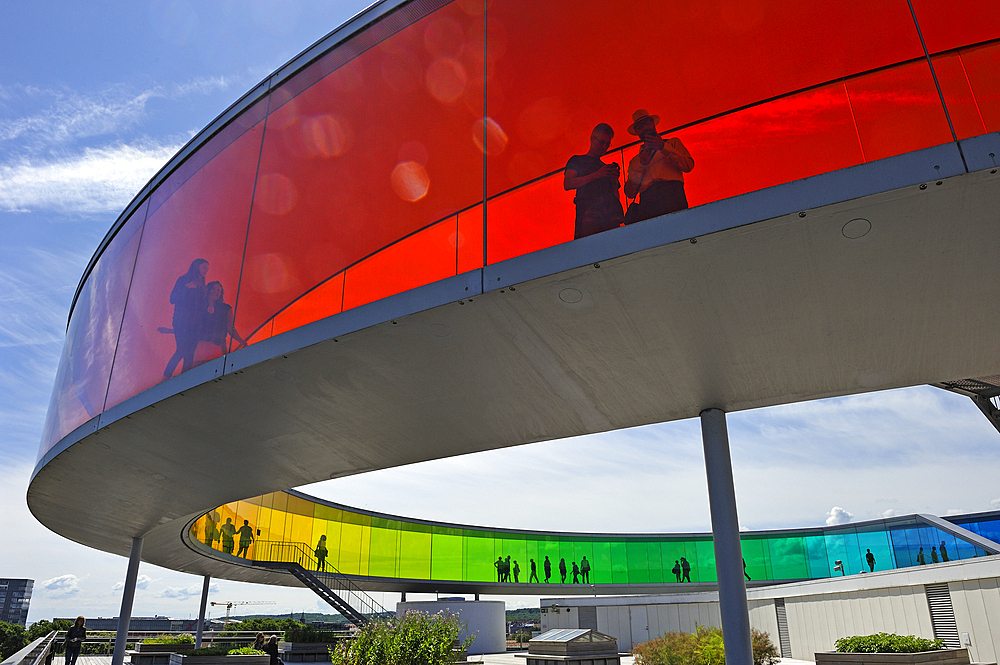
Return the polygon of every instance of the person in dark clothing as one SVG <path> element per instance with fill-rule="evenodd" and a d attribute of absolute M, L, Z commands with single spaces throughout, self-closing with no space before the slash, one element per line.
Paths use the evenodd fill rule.
<path fill-rule="evenodd" d="M 572 564 L 571 570 L 573 578 L 573 584 L 579 584 L 579 580 L 580 570 L 578 564 L 574 561 Z"/>
<path fill-rule="evenodd" d="M 326 545 L 326 535 L 321 535 L 315 549 L 315 553 L 317 560 L 317 571 L 325 571 L 325 560 L 328 554 L 328 549 Z"/>
<path fill-rule="evenodd" d="M 498 556 L 497 561 L 493 564 L 497 570 L 497 579 L 498 583 L 502 583 L 504 581 L 503 576 L 503 566 L 504 564 L 502 556 Z"/>
<path fill-rule="evenodd" d="M 677 583 L 681 583 L 681 567 L 679 561 L 675 559 L 675 564 L 671 571 L 674 573 Z"/>
<path fill-rule="evenodd" d="M 685 557 L 681 557 L 680 561 L 682 573 L 682 582 L 691 582 L 690 576 L 691 568 L 690 564 Z"/>
<path fill-rule="evenodd" d="M 916 558 L 918 565 L 926 565 L 926 558 L 924 552 L 923 547 L 920 547 Z"/>
<path fill-rule="evenodd" d="M 530 570 L 529 583 L 532 583 L 532 579 L 536 583 L 540 582 L 537 574 L 536 564 L 534 560 L 530 558 Z"/>
<path fill-rule="evenodd" d="M 257 632 L 252 648 L 262 652 L 265 644 L 265 636 L 263 632 Z"/>
<path fill-rule="evenodd" d="M 209 268 L 208 260 L 198 258 L 192 262 L 187 272 L 179 277 L 170 293 L 169 302 L 174 305 L 172 328 L 176 346 L 175 352 L 168 362 L 163 373 L 164 379 L 171 378 L 178 364 L 182 362 L 181 371 L 185 371 L 193 366 L 195 354 L 200 336 L 206 301 L 206 288 L 205 277 Z"/>
<path fill-rule="evenodd" d="M 580 564 L 581 580 L 584 583 L 589 583 L 589 573 L 591 569 L 590 564 L 585 555 L 582 559 Z"/>
<path fill-rule="evenodd" d="M 239 539 L 239 549 L 236 556 L 243 556 L 248 555 L 248 549 L 253 540 L 253 529 L 248 524 L 248 520 L 244 520 L 243 525 L 238 529 Z"/>
<path fill-rule="evenodd" d="M 224 301 L 224 290 L 220 281 L 213 281 L 206 286 L 207 302 L 200 339 L 218 345 L 224 354 L 229 351 L 229 336 L 240 343 L 239 348 L 246 345 L 246 341 L 241 337 L 234 325 L 234 313 L 232 307 Z"/>
<path fill-rule="evenodd" d="M 513 562 L 513 566 L 512 570 L 514 583 L 519 583 L 519 576 L 520 568 L 517 561 L 515 559 Z"/>
<path fill-rule="evenodd" d="M 546 555 L 543 563 L 543 567 L 545 579 L 545 583 L 549 583 L 551 576 L 551 563 L 548 556 Z"/>
<path fill-rule="evenodd" d="M 283 665 L 283 664 L 279 656 L 277 641 L 277 636 L 272 635 L 262 650 L 270 656 L 270 661 L 269 665 Z"/>
<path fill-rule="evenodd" d="M 938 555 L 936 547 L 932 547 L 931 554 L 931 558 L 933 563 L 938 563 L 939 561 Z"/>
<path fill-rule="evenodd" d="M 941 556 L 942 562 L 946 562 L 950 561 L 949 557 L 947 553 L 945 541 L 941 541 L 939 549 Z"/>
<path fill-rule="evenodd" d="M 866 549 L 866 561 L 870 569 L 870 572 L 874 572 L 874 568 L 876 563 L 876 560 L 873 554 L 871 553 L 870 549 Z"/>
<path fill-rule="evenodd" d="M 79 657 L 83 643 L 86 639 L 85 618 L 79 615 L 67 632 L 65 639 L 65 665 L 74 665 Z"/>
<path fill-rule="evenodd" d="M 742 559 L 743 568 L 744 576 L 745 574 L 746 581 L 751 581 L 751 578 L 747 572 L 746 568 L 747 566 L 745 559 Z"/>
<path fill-rule="evenodd" d="M 565 584 L 567 576 L 567 566 L 564 558 L 561 558 L 558 566 L 561 577 L 561 583 Z"/>
<path fill-rule="evenodd" d="M 574 201 L 576 205 L 575 239 L 601 232 L 620 226 L 624 218 L 621 202 L 619 196 L 621 167 L 616 163 L 606 164 L 600 158 L 607 152 L 614 134 L 613 130 L 606 122 L 595 126 L 590 138 L 590 148 L 585 154 L 572 156 L 567 163 L 564 173 L 564 190 L 576 190 Z"/>
<path fill-rule="evenodd" d="M 643 141 L 639 153 L 630 160 L 624 190 L 626 197 L 637 198 L 635 205 L 630 207 L 625 220 L 627 224 L 685 209 L 689 206 L 684 189 L 684 175 L 694 168 L 694 160 L 678 137 L 664 139 L 655 128 L 660 118 L 640 108 L 633 115 L 633 124 L 627 129 L 628 133 L 639 137 Z"/>
<path fill-rule="evenodd" d="M 234 524 L 232 524 L 232 518 L 227 517 L 225 523 L 220 527 L 222 547 L 223 552 L 232 555 L 235 545 L 234 537 L 236 533 L 236 528 Z"/>
<path fill-rule="evenodd" d="M 504 582 L 510 583 L 511 575 L 511 557 L 512 556 L 508 555 L 504 562 L 503 572 Z"/>

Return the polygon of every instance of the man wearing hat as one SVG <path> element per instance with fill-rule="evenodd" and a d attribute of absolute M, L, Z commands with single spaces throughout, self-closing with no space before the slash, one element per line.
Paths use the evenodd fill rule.
<path fill-rule="evenodd" d="M 684 189 L 684 173 L 690 172 L 694 166 L 694 160 L 679 138 L 663 139 L 655 128 L 660 119 L 658 115 L 651 115 L 646 109 L 639 109 L 633 115 L 633 123 L 627 129 L 628 133 L 640 137 L 643 141 L 639 154 L 630 161 L 628 168 L 628 178 L 625 184 L 625 195 L 630 198 L 638 196 L 638 202 L 626 217 L 626 224 L 674 212 L 688 207 Z"/>
<path fill-rule="evenodd" d="M 620 183 L 620 168 L 617 163 L 606 164 L 601 159 L 609 148 L 614 132 L 610 125 L 601 122 L 594 129 L 590 138 L 590 149 L 583 155 L 575 155 L 569 159 L 564 171 L 564 190 L 576 190 L 574 201 L 576 205 L 575 239 L 618 227 L 623 223 L 623 211 L 619 195 Z"/>

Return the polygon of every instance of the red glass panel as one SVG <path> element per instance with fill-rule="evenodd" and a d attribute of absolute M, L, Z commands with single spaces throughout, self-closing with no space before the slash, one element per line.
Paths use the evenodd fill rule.
<path fill-rule="evenodd" d="M 407 235 L 449 216 L 453 233 L 455 212 L 482 200 L 482 155 L 473 138 L 473 126 L 482 115 L 482 1 L 449 4 L 365 51 L 317 81 L 311 70 L 328 66 L 325 58 L 291 81 L 287 89 L 276 90 L 267 124 L 247 246 L 247 254 L 236 315 L 238 326 L 252 331 L 313 286 Z M 346 281 L 356 303 L 385 290 L 382 283 L 366 288 L 355 280 L 364 271 L 356 270 Z M 452 247 L 449 275 L 455 272 L 455 256 Z M 303 88 L 298 79 L 316 82 Z"/>
<path fill-rule="evenodd" d="M 224 301 L 230 305 L 235 301 L 242 260 L 252 193 L 264 123 L 259 123 L 224 147 L 208 146 L 217 155 L 195 173 L 188 176 L 179 188 L 166 183 L 174 192 L 157 210 L 150 212 L 144 229 L 108 393 L 108 406 L 112 406 L 174 374 L 223 353 L 223 348 L 209 340 L 214 338 L 227 345 L 223 313 L 221 331 L 214 328 L 219 320 L 208 317 L 207 297 L 212 282 L 221 281 Z M 207 271 L 200 280 L 197 259 L 207 260 Z M 213 141 L 227 139 L 231 136 L 218 136 Z"/>
<path fill-rule="evenodd" d="M 269 334 L 276 335 L 281 333 L 333 315 L 342 311 L 344 291 L 344 273 L 339 273 L 320 285 L 291 304 L 274 318 L 274 325 Z"/>
<path fill-rule="evenodd" d="M 345 310 L 449 277 L 456 274 L 456 255 L 455 240 L 457 232 L 457 218 L 453 217 L 430 227 L 380 251 L 370 257 L 347 269 L 344 287 L 344 306 Z"/>
<path fill-rule="evenodd" d="M 103 409 L 127 296 L 146 211 L 145 203 L 137 209 L 112 240 L 96 263 L 79 294 L 69 326 L 42 436 L 40 457 L 72 430 L 100 413 Z"/>
<path fill-rule="evenodd" d="M 847 81 L 847 87 L 866 161 L 871 161 L 945 143 L 953 139 L 930 70 L 925 60 L 914 63 L 878 72 Z"/>
<path fill-rule="evenodd" d="M 962 50 L 962 60 L 977 103 L 977 107 L 981 114 L 987 131 L 991 132 L 1000 131 L 1000 43 L 986 46 Z"/>
<path fill-rule="evenodd" d="M 481 204 L 458 214 L 458 226 L 456 240 L 458 252 L 458 273 L 466 272 L 483 267 L 483 208 Z"/>
<path fill-rule="evenodd" d="M 1000 38 L 1000 5 L 994 0 L 967 0 L 945 3 L 935 0 L 912 0 L 913 5 L 921 30 L 929 51 L 933 53 Z"/>
<path fill-rule="evenodd" d="M 958 52 L 953 52 L 946 55 L 934 56 L 932 61 L 951 120 L 958 138 L 963 139 L 987 133 L 984 122 L 971 88 L 962 59 Z"/>
<path fill-rule="evenodd" d="M 488 223 L 487 230 L 487 259 L 490 264 L 572 240 L 574 236 L 575 219 L 574 194 L 563 189 L 563 174 L 559 173 L 491 200 L 487 204 Z"/>

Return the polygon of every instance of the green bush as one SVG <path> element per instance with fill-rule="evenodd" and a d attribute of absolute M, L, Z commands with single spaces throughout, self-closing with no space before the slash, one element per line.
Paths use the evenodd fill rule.
<path fill-rule="evenodd" d="M 344 634 L 336 631 L 327 630 L 323 630 L 310 626 L 299 624 L 301 625 L 286 628 L 284 634 L 284 641 L 296 643 L 331 643 L 335 641 Z"/>
<path fill-rule="evenodd" d="M 462 655 L 472 643 L 474 636 L 470 636 L 463 642 L 459 644 L 459 636 L 464 626 L 456 615 L 440 612 L 434 615 L 410 610 L 400 620 L 374 621 L 367 624 L 358 632 L 353 640 L 343 642 L 336 647 L 329 650 L 333 665 L 383 665 L 387 664 L 412 665 L 448 665 L 463 659 Z"/>
<path fill-rule="evenodd" d="M 839 639 L 835 642 L 835 651 L 843 653 L 913 653 L 944 649 L 945 645 L 942 640 L 919 638 L 912 635 L 904 636 L 887 633 L 879 633 L 871 635 L 846 637 Z"/>
<path fill-rule="evenodd" d="M 232 649 L 228 651 L 228 655 L 267 655 L 266 652 L 256 649 L 251 646 L 247 646 L 249 647 L 244 647 Z"/>
<path fill-rule="evenodd" d="M 695 633 L 670 632 L 661 637 L 635 646 L 632 651 L 636 665 L 725 665 L 725 658 L 723 638 L 721 629 L 698 626 Z M 751 629 L 751 640 L 753 651 L 754 665 L 773 665 L 779 661 L 778 650 L 771 641 L 767 633 Z"/>
<path fill-rule="evenodd" d="M 0 660 L 4 660 L 29 644 L 25 629 L 19 625 L 0 621 Z"/>
<path fill-rule="evenodd" d="M 32 624 L 27 630 L 27 636 L 29 643 L 54 631 L 64 631 L 69 629 L 73 625 L 73 621 L 67 619 L 55 620 L 57 621 L 40 620 Z"/>
<path fill-rule="evenodd" d="M 230 651 L 229 647 L 215 646 L 210 647 L 205 647 L 184 652 L 183 656 L 218 656 L 227 655 Z"/>
<path fill-rule="evenodd" d="M 179 634 L 175 635 L 167 634 L 162 634 L 155 637 L 147 638 L 142 641 L 143 644 L 193 644 L 195 641 L 194 637 L 188 634 Z"/>

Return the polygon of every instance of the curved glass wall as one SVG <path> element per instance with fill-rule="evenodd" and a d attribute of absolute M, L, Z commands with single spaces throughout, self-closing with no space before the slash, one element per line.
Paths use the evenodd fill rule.
<path fill-rule="evenodd" d="M 84 280 L 73 312 L 39 456 L 86 420 L 163 380 L 234 349 L 408 289 L 574 239 L 577 211 L 565 170 L 570 157 L 588 152 L 593 127 L 606 122 L 614 132 L 603 161 L 619 165 L 603 203 L 627 207 L 624 184 L 630 169 L 643 180 L 638 139 L 627 131 L 638 108 L 656 117 L 655 133 L 688 151 L 692 161 L 668 177 L 692 206 L 1000 129 L 1000 11 L 984 0 L 946 5 L 904 0 L 845 0 L 819 5 L 783 0 L 682 0 L 671 3 L 637 0 L 621 13 L 596 0 L 491 0 L 420 0 L 400 6 L 275 84 L 159 181 L 119 230 Z"/>
<path fill-rule="evenodd" d="M 221 506 L 196 520 L 190 528 L 189 539 L 214 556 L 229 555 L 232 561 L 313 561 L 321 544 L 327 550 L 324 566 L 344 574 L 368 578 L 475 583 L 500 583 L 498 561 L 511 563 L 510 583 L 615 584 L 713 583 L 717 581 L 712 534 L 577 534 L 503 530 L 410 520 L 327 503 L 292 492 L 279 492 Z M 754 581 L 781 581 L 825 578 L 987 556 L 984 550 L 913 516 L 832 527 L 768 532 L 744 532 L 740 539 L 748 577 Z M 998 516 L 990 523 L 975 515 L 966 517 L 977 524 L 1000 524 Z M 530 576 L 533 561 L 537 578 Z"/>

